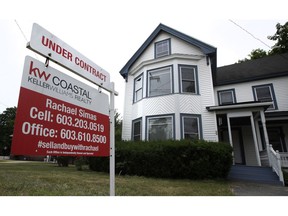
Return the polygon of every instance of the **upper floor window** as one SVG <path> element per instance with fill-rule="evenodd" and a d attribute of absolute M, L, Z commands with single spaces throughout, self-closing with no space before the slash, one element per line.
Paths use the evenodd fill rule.
<path fill-rule="evenodd" d="M 174 139 L 173 117 L 172 115 L 171 115 L 167 116 L 163 116 L 147 117 L 147 136 L 148 141 L 159 140 L 165 140 Z"/>
<path fill-rule="evenodd" d="M 219 105 L 225 105 L 232 104 L 236 103 L 235 91 L 234 89 L 230 89 L 228 90 L 218 91 L 218 95 Z"/>
<path fill-rule="evenodd" d="M 158 58 L 164 56 L 170 55 L 171 51 L 170 46 L 170 39 L 165 39 L 167 40 L 163 40 L 155 43 L 155 58 Z"/>
<path fill-rule="evenodd" d="M 275 96 L 273 86 L 272 84 L 269 84 L 265 85 L 253 86 L 253 91 L 254 97 L 256 101 L 267 102 L 271 101 L 273 104 L 269 106 L 268 110 L 272 110 L 277 109 L 277 105 Z"/>
<path fill-rule="evenodd" d="M 155 96 L 163 95 L 172 93 L 172 67 L 169 66 L 169 67 L 162 68 L 149 71 L 148 72 L 148 97 Z"/>
<path fill-rule="evenodd" d="M 141 119 L 137 119 L 132 122 L 132 140 L 135 141 L 140 141 L 142 137 L 142 132 L 141 134 L 142 128 L 141 130 L 142 126 L 142 119 L 140 118 Z"/>
<path fill-rule="evenodd" d="M 180 79 L 180 83 L 181 93 L 189 93 L 198 94 L 198 88 L 197 77 L 197 73 L 196 66 L 194 66 L 180 65 L 179 68 Z"/>
<path fill-rule="evenodd" d="M 134 81 L 134 102 L 136 102 L 142 99 L 143 95 L 143 74 L 141 74 L 141 75 L 137 77 Z"/>

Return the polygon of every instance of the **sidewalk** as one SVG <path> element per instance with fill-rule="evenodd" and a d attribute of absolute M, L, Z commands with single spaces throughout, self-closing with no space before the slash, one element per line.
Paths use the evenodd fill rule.
<path fill-rule="evenodd" d="M 250 182 L 231 181 L 231 186 L 232 190 L 236 197 L 237 196 L 288 196 L 288 187 L 280 186 L 276 185 L 262 184 Z"/>

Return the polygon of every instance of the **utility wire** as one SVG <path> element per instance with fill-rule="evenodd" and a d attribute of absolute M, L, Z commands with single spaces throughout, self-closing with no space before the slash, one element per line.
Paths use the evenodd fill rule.
<path fill-rule="evenodd" d="M 251 33 L 247 30 L 245 29 L 241 26 L 232 20 L 230 18 L 229 21 L 244 31 L 255 39 L 257 40 L 266 46 L 270 49 L 273 47 L 271 47 L 264 42 L 260 39 L 256 37 Z"/>
<path fill-rule="evenodd" d="M 228 20 L 238 27 L 243 30 L 255 39 L 257 40 L 266 46 L 270 49 L 272 49 L 272 47 L 271 47 L 264 42 L 260 39 L 256 37 L 251 33 L 249 31 L 245 29 L 241 26 L 232 20 L 230 19 Z M 279 55 L 287 61 L 288 61 L 288 58 L 282 54 L 280 53 Z"/>
<path fill-rule="evenodd" d="M 24 33 L 21 28 L 16 19 L 14 20 L 20 31 L 26 42 L 28 43 L 28 41 Z"/>
<path fill-rule="evenodd" d="M 22 29 L 18 23 L 16 19 L 14 20 L 20 31 L 26 42 L 26 44 L 29 42 L 27 38 Z M 37 60 L 39 60 L 37 55 L 34 53 L 35 56 Z"/>

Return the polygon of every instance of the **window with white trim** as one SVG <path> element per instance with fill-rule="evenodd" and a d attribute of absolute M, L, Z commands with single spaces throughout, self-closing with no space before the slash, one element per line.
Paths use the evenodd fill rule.
<path fill-rule="evenodd" d="M 230 89 L 228 90 L 218 91 L 219 106 L 220 105 L 225 105 L 232 104 L 236 103 L 235 91 L 234 89 Z"/>
<path fill-rule="evenodd" d="M 169 67 L 162 68 L 149 71 L 148 72 L 148 97 L 155 96 L 163 95 L 172 93 L 172 67 L 169 66 Z"/>
<path fill-rule="evenodd" d="M 155 58 L 157 58 L 165 56 L 170 55 L 170 39 L 165 39 L 167 40 L 163 40 L 155 43 Z"/>
<path fill-rule="evenodd" d="M 134 80 L 134 102 L 136 102 L 142 99 L 143 97 L 143 74 L 142 74 Z"/>
<path fill-rule="evenodd" d="M 133 121 L 132 124 L 132 140 L 135 141 L 140 141 L 142 138 L 142 132 L 141 134 L 142 128 L 142 119 L 137 119 Z"/>
<path fill-rule="evenodd" d="M 201 123 L 200 116 L 196 115 L 182 115 L 181 119 L 182 127 L 182 138 L 185 139 L 201 139 L 201 132 L 200 134 L 201 129 L 200 125 Z"/>
<path fill-rule="evenodd" d="M 179 66 L 180 76 L 180 83 L 181 93 L 191 93 L 198 94 L 198 88 L 196 67 L 194 66 L 181 65 Z"/>
<path fill-rule="evenodd" d="M 148 141 L 159 140 L 165 140 L 174 139 L 173 117 L 174 116 L 157 116 L 155 117 L 147 117 L 147 139 Z"/>
<path fill-rule="evenodd" d="M 277 109 L 277 105 L 274 93 L 273 85 L 271 84 L 266 84 L 268 85 L 263 85 L 255 86 L 251 87 L 253 88 L 254 97 L 256 101 L 267 102 L 273 102 L 273 104 L 269 106 L 268 110 L 272 110 Z"/>

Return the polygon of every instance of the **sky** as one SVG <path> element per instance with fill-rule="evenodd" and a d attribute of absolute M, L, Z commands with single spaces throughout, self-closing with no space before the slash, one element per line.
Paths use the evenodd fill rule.
<path fill-rule="evenodd" d="M 122 117 L 123 116 L 125 81 L 118 73 L 126 63 L 160 23 L 164 24 L 190 36 L 196 38 L 217 48 L 217 66 L 229 65 L 243 59 L 254 49 L 260 48 L 268 51 L 275 42 L 267 39 L 267 35 L 273 35 L 276 31 L 275 25 L 279 22 L 283 24 L 288 20 L 280 16 L 285 7 L 277 7 L 277 11 L 271 9 L 271 1 L 250 1 L 242 0 L 241 4 L 236 1 L 205 1 L 199 2 L 180 0 L 171 2 L 160 0 L 133 1 L 129 0 L 81 1 L 37 1 L 33 0 L 21 1 L 10 0 L 1 5 L 0 14 L 0 114 L 8 107 L 17 106 L 25 56 L 29 55 L 41 61 L 45 62 L 44 58 L 27 49 L 26 45 L 30 40 L 33 23 L 37 23 L 101 67 L 110 73 L 111 79 L 115 84 L 115 88 L 119 95 L 115 100 L 115 107 Z M 51 66 L 72 76 L 73 74 L 52 63 Z"/>

